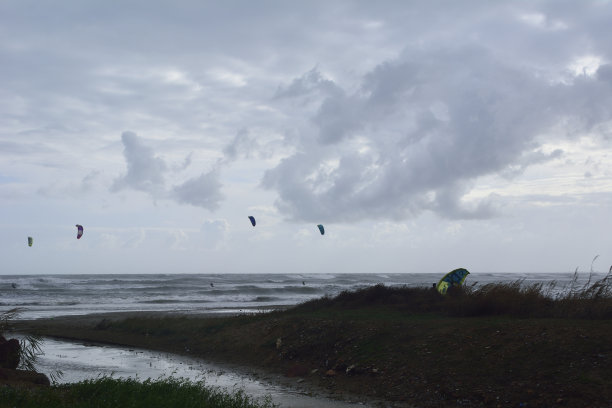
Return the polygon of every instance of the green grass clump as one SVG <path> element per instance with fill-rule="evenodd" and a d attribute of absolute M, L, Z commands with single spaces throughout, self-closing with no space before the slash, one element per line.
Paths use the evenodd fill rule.
<path fill-rule="evenodd" d="M 118 407 L 129 408 L 181 407 L 186 408 L 263 408 L 274 407 L 269 399 L 257 401 L 249 397 L 241 391 L 230 393 L 222 391 L 217 388 L 205 386 L 203 382 L 193 382 L 183 379 L 169 378 L 157 380 L 147 380 L 143 382 L 133 379 L 117 379 L 109 377 L 104 377 L 93 380 L 88 380 L 72 384 L 57 385 L 45 388 L 35 388 L 31 389 L 23 388 L 0 387 L 0 407 L 11 407 L 36 408 L 45 407 L 114 408 Z"/>

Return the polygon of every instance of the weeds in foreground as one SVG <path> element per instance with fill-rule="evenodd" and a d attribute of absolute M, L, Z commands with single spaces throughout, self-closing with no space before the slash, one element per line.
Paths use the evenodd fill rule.
<path fill-rule="evenodd" d="M 580 284 L 576 271 L 570 285 L 561 288 L 555 281 L 547 283 L 527 283 L 521 279 L 505 283 L 493 283 L 482 285 L 475 284 L 454 288 L 445 296 L 440 295 L 434 288 L 412 287 L 387 287 L 381 284 L 351 292 L 345 291 L 334 297 L 327 297 L 311 300 L 295 307 L 296 311 L 312 311 L 326 308 L 349 309 L 376 306 L 389 306 L 411 313 L 440 313 L 452 316 L 474 317 L 479 316 L 504 315 L 525 318 L 540 318 L 544 317 L 565 318 L 612 319 L 612 272 L 601 279 L 593 282 L 591 274 L 586 284 Z"/>
<path fill-rule="evenodd" d="M 116 379 L 109 377 L 103 377 L 93 380 L 88 380 L 73 384 L 55 385 L 51 387 L 31 389 L 0 387 L 0 407 L 14 407 L 33 408 L 46 407 L 50 408 L 69 407 L 81 407 L 112 408 L 121 407 L 140 408 L 173 407 L 196 408 L 269 408 L 274 407 L 270 399 L 256 400 L 248 396 L 241 390 L 231 393 L 226 392 L 214 387 L 208 387 L 202 382 L 193 382 L 180 378 L 170 378 L 140 382 L 134 379 Z"/>
<path fill-rule="evenodd" d="M 42 342 L 42 337 L 35 335 L 29 334 L 19 339 L 20 345 L 20 356 L 18 369 L 30 371 L 36 371 L 35 367 L 38 356 L 43 354 L 41 346 Z M 7 336 L 13 329 L 13 323 L 21 311 L 20 309 L 16 308 L 0 313 L 0 335 Z M 59 369 L 58 371 L 50 374 L 51 381 L 56 382 L 64 375 Z"/>
<path fill-rule="evenodd" d="M 31 371 L 35 371 L 34 367 L 38 354 L 39 356 L 42 352 L 40 345 L 42 340 L 39 336 L 32 335 L 28 335 L 20 340 L 20 364 L 18 368 Z M 6 336 L 12 329 L 12 322 L 18 317 L 20 310 L 16 308 L 0 313 L 0 335 Z"/>

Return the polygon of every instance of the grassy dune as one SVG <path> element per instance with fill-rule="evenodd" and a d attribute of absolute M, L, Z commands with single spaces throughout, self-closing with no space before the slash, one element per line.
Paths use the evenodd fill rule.
<path fill-rule="evenodd" d="M 136 346 L 198 356 L 213 360 L 247 365 L 303 379 L 307 383 L 325 388 L 333 392 L 358 394 L 382 400 L 401 402 L 422 407 L 470 406 L 531 407 L 612 407 L 612 278 L 608 276 L 603 280 L 569 288 L 561 295 L 555 295 L 554 283 L 547 285 L 526 285 L 521 281 L 458 289 L 443 297 L 430 288 L 391 288 L 380 285 L 310 301 L 288 310 L 247 316 L 212 318 L 184 317 L 136 317 L 121 319 L 58 319 L 23 323 L 22 330 L 39 334 Z"/>

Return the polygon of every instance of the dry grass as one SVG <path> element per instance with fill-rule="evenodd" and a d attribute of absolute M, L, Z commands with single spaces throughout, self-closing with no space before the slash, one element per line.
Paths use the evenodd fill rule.
<path fill-rule="evenodd" d="M 465 286 L 458 288 L 452 288 L 446 296 L 442 296 L 432 288 L 398 287 L 387 287 L 381 284 L 352 292 L 345 291 L 334 297 L 325 297 L 309 301 L 297 306 L 296 311 L 313 311 L 324 308 L 351 309 L 374 306 L 390 306 L 411 313 L 441 313 L 448 316 L 465 317 L 492 316 L 503 316 L 527 318 L 553 318 L 608 319 L 612 318 L 612 273 L 594 282 L 590 278 L 585 284 L 579 285 L 577 272 L 572 282 L 564 287 L 559 287 L 556 282 L 527 284 L 521 279 L 510 282 Z"/>

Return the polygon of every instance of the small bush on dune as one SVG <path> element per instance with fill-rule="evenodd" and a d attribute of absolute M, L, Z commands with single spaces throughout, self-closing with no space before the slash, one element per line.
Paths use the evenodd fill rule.
<path fill-rule="evenodd" d="M 546 297 L 542 291 L 542 284 L 524 285 L 522 279 L 508 283 L 487 284 L 477 288 L 467 287 L 456 291 L 463 294 L 463 296 L 452 296 L 448 299 L 451 304 L 447 311 L 453 315 L 468 316 L 507 315 L 522 317 L 536 317 L 545 316 L 549 311 L 553 300 Z"/>
<path fill-rule="evenodd" d="M 306 312 L 330 308 L 345 309 L 353 309 L 362 307 L 377 306 L 394 306 L 403 309 L 410 309 L 416 311 L 434 311 L 439 309 L 439 305 L 442 300 L 440 295 L 436 291 L 429 288 L 411 287 L 387 287 L 382 284 L 378 284 L 373 286 L 360 289 L 353 291 L 344 291 L 334 297 L 325 296 L 325 297 L 310 300 L 296 306 L 293 310 Z"/>

